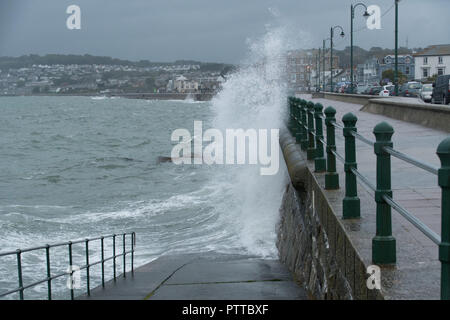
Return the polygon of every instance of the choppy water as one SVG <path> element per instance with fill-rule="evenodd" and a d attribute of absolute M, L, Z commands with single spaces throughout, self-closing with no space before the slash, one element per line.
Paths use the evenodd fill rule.
<path fill-rule="evenodd" d="M 156 157 L 170 155 L 171 148 L 170 135 L 175 128 L 186 128 L 192 131 L 193 120 L 203 120 L 205 127 L 218 117 L 210 102 L 202 103 L 178 101 L 152 101 L 121 99 L 92 99 L 88 97 L 16 97 L 0 99 L 2 117 L 0 121 L 0 244 L 2 252 L 15 249 L 107 234 L 136 231 L 137 235 L 136 261 L 138 265 L 168 253 L 215 251 L 273 256 L 276 252 L 273 244 L 278 203 L 272 203 L 272 212 L 251 212 L 251 216 L 242 216 L 246 201 L 259 200 L 246 197 L 236 188 L 244 168 L 219 166 L 157 164 Z M 38 254 L 24 254 L 25 280 L 29 283 L 43 278 L 45 270 L 44 250 Z M 17 285 L 15 260 L 11 258 L 0 258 L 0 288 L 2 292 Z M 52 268 L 56 271 L 67 266 L 67 248 L 52 250 Z M 36 297 L 47 291 L 44 285 L 26 291 L 26 297 Z M 93 243 L 91 261 L 99 260 L 98 250 Z M 79 265 L 84 263 L 81 246 L 77 249 Z M 98 269 L 90 272 L 98 280 Z"/>
<path fill-rule="evenodd" d="M 204 130 L 211 127 L 221 129 L 266 129 L 279 128 L 285 108 L 285 85 L 282 52 L 288 48 L 282 28 L 273 28 L 261 39 L 251 43 L 247 66 L 227 79 L 222 91 L 210 102 L 174 101 L 154 101 L 81 97 L 0 97 L 0 252 L 57 242 L 123 232 L 136 232 L 137 240 L 135 265 L 140 265 L 165 254 L 216 251 L 226 253 L 248 254 L 263 257 L 277 257 L 275 242 L 279 208 L 286 181 L 286 171 L 281 160 L 279 174 L 261 177 L 258 165 L 175 165 L 171 163 L 156 163 L 157 156 L 169 156 L 173 146 L 170 140 L 172 131 L 183 127 L 193 132 L 193 120 L 202 120 Z M 24 285 L 45 278 L 45 249 L 39 252 L 23 254 Z M 17 271 L 15 257 L 0 257 L 0 293 L 17 287 Z M 51 250 L 51 262 L 52 274 L 65 271 L 68 265 L 67 246 Z M 54 298 L 67 298 L 66 277 L 53 281 Z M 46 298 L 46 283 L 25 291 L 25 298 Z M 74 266 L 85 264 L 83 245 L 74 246 Z M 100 265 L 91 269 L 91 287 L 100 285 Z M 90 245 L 90 262 L 100 259 L 99 243 Z M 106 278 L 112 278 L 112 261 L 106 264 Z M 106 240 L 107 256 L 111 254 L 111 243 Z M 83 287 L 76 294 L 83 293 L 85 272 L 82 272 Z M 118 272 L 123 269 L 118 259 Z"/>

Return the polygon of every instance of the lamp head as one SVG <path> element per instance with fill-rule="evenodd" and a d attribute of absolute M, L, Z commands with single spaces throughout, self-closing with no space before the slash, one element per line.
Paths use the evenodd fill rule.
<path fill-rule="evenodd" d="M 366 10 L 363 15 L 363 17 L 368 18 L 370 15 L 368 11 Z"/>
<path fill-rule="evenodd" d="M 343 30 L 340 34 L 341 37 L 344 37 L 345 35 L 344 31 Z"/>

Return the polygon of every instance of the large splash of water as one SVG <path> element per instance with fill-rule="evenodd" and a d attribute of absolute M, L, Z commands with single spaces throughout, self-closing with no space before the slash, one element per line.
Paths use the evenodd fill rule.
<path fill-rule="evenodd" d="M 225 83 L 222 90 L 212 101 L 213 107 L 217 115 L 213 123 L 215 127 L 224 130 L 228 128 L 233 129 L 275 129 L 281 127 L 284 115 L 287 92 L 286 79 L 284 78 L 285 62 L 284 55 L 289 46 L 289 35 L 285 27 L 270 28 L 262 38 L 251 43 L 249 55 L 243 66 L 235 73 L 230 76 Z M 282 166 L 284 162 L 280 160 L 280 171 L 275 175 L 261 177 L 258 166 L 247 165 L 238 167 L 228 167 L 217 173 L 215 179 L 226 180 L 229 185 L 229 194 L 233 197 L 221 203 L 224 222 L 231 226 L 237 234 L 242 245 L 249 253 L 267 257 L 276 257 L 276 228 L 283 191 L 286 183 L 286 169 Z"/>

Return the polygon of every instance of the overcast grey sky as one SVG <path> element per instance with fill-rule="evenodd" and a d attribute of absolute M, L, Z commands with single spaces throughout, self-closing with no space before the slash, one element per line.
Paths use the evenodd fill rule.
<path fill-rule="evenodd" d="M 247 46 L 246 39 L 257 38 L 263 34 L 267 23 L 280 23 L 288 25 L 292 34 L 297 36 L 301 31 L 307 34 L 308 41 L 299 42 L 299 47 L 318 47 L 322 45 L 322 40 L 329 36 L 330 25 L 342 25 L 347 33 L 346 38 L 336 40 L 337 49 L 349 45 L 350 4 L 360 1 L 342 0 L 156 0 L 0 0 L 0 56 L 16 56 L 27 54 L 65 53 L 103 55 L 132 60 L 147 59 L 153 61 L 169 61 L 184 59 L 237 63 L 244 58 Z M 400 45 L 405 46 L 408 37 L 409 47 L 422 47 L 432 44 L 450 43 L 450 24 L 448 16 L 450 9 L 450 0 L 401 0 L 400 5 Z M 355 33 L 355 44 L 367 49 L 373 46 L 394 47 L 394 12 L 393 7 L 382 19 L 382 30 L 363 30 Z M 68 30 L 66 26 L 66 8 L 72 4 L 80 5 L 82 13 L 82 30 Z M 366 0 L 366 5 L 378 4 L 384 14 L 394 4 L 394 0 Z M 365 26 L 365 20 L 362 16 L 363 10 L 359 7 L 355 21 L 355 31 Z M 275 9 L 279 14 L 276 22 L 269 8 Z"/>

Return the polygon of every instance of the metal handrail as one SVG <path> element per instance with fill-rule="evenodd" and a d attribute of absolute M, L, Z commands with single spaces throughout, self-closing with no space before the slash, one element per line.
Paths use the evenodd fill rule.
<path fill-rule="evenodd" d="M 372 242 L 372 262 L 378 264 L 396 264 L 396 250 L 395 239 L 392 234 L 391 207 L 439 246 L 439 258 L 442 270 L 441 281 L 441 299 L 450 299 L 450 254 L 450 234 L 449 230 L 450 214 L 450 137 L 442 141 L 436 150 L 441 163 L 440 169 L 394 149 L 392 140 L 391 140 L 394 130 L 387 122 L 380 123 L 372 130 L 376 138 L 375 142 L 357 133 L 356 123 L 358 119 L 353 113 L 347 113 L 342 119 L 344 126 L 337 123 L 335 118 L 336 110 L 332 107 L 328 107 L 325 111 L 325 123 L 327 127 L 327 142 L 322 137 L 322 105 L 315 104 L 316 133 L 313 127 L 309 125 L 309 135 L 302 143 L 309 144 L 308 153 L 308 160 L 315 160 L 315 172 L 323 172 L 323 159 L 321 150 L 322 146 L 327 146 L 327 167 L 325 177 L 325 190 L 339 189 L 339 177 L 336 171 L 336 158 L 344 163 L 345 179 L 345 197 L 343 201 L 343 219 L 354 219 L 360 217 L 360 205 L 357 193 L 357 178 L 375 193 L 374 197 L 377 205 L 376 216 L 377 214 L 376 234 Z M 442 194 L 441 220 L 442 224 L 442 236 L 440 236 L 402 206 L 393 200 L 391 182 L 391 156 L 409 163 L 438 177 L 438 184 L 441 188 Z M 376 186 L 366 177 L 357 170 L 355 138 L 373 147 L 377 158 L 377 181 Z M 345 158 L 336 151 L 335 134 L 335 128 L 342 129 L 345 140 Z M 300 100 L 303 110 L 313 104 L 312 101 Z M 306 119 L 300 119 L 300 125 L 306 128 Z M 314 139 L 317 143 L 314 151 Z"/>
<path fill-rule="evenodd" d="M 383 195 L 383 199 L 393 208 L 418 229 L 423 233 L 431 240 L 436 244 L 439 245 L 441 242 L 441 237 L 433 231 L 421 221 L 400 205 L 396 202 L 390 197 L 386 195 Z"/>
<path fill-rule="evenodd" d="M 376 143 L 372 141 L 359 134 L 355 131 L 351 131 L 351 133 L 354 137 L 363 142 L 373 147 L 375 144 Z"/>
<path fill-rule="evenodd" d="M 107 239 L 108 238 L 112 238 L 115 236 L 122 235 L 124 234 L 119 234 L 113 235 L 115 234 L 110 234 L 110 235 L 95 237 L 96 238 L 83 239 L 72 241 L 63 242 L 50 245 L 50 248 L 58 247 L 67 245 L 72 244 L 77 244 L 86 242 L 86 240 L 92 241 L 101 240 L 101 238 Z M 42 245 L 44 246 L 33 247 L 24 249 L 20 249 L 21 253 L 24 253 L 37 250 L 46 249 L 48 245 Z M 5 252 L 0 253 L 0 257 L 17 253 L 17 250 L 13 251 Z M 130 235 L 132 233 L 125 233 L 126 235 Z"/>
<path fill-rule="evenodd" d="M 335 157 L 341 161 L 343 163 L 345 163 L 345 158 L 335 151 L 333 150 L 331 151 L 335 156 Z"/>
<path fill-rule="evenodd" d="M 69 278 L 73 283 L 73 276 L 75 272 L 71 267 L 73 258 L 72 251 L 72 245 L 85 243 L 85 252 L 86 264 L 78 267 L 79 270 L 86 270 L 86 279 L 87 295 L 90 296 L 90 268 L 100 264 L 102 265 L 102 285 L 104 288 L 105 282 L 105 274 L 104 263 L 108 261 L 113 260 L 114 275 L 112 279 L 116 280 L 116 259 L 123 256 L 123 277 L 126 277 L 126 256 L 131 254 L 131 273 L 134 274 L 134 254 L 136 242 L 136 236 L 135 232 L 128 232 L 130 233 L 113 234 L 91 238 L 65 242 L 35 247 L 0 253 L 0 257 L 12 255 L 16 255 L 19 287 L 0 293 L 0 298 L 19 292 L 20 300 L 24 300 L 24 292 L 25 290 L 47 282 L 48 296 L 48 300 L 52 300 L 52 280 L 65 276 L 69 276 Z M 23 284 L 22 263 L 22 254 L 46 249 L 46 265 L 47 277 L 26 285 Z M 52 275 L 50 267 L 50 249 L 63 246 L 68 246 L 69 252 L 69 263 L 70 271 Z M 89 243 L 101 240 L 101 259 L 94 262 L 89 262 Z M 113 256 L 105 257 L 104 239 L 108 239 L 113 238 Z M 116 237 L 122 236 L 123 251 L 116 254 Z M 131 250 L 126 251 L 126 240 L 127 236 L 131 236 Z M 74 300 L 74 289 L 70 288 L 71 299 Z"/>
<path fill-rule="evenodd" d="M 344 126 L 341 125 L 334 121 L 332 121 L 331 124 L 335 127 L 340 129 L 344 129 Z"/>
<path fill-rule="evenodd" d="M 373 191 L 375 192 L 376 191 L 376 187 L 363 175 L 356 169 L 355 168 L 351 168 L 352 173 L 356 175 L 363 183 Z"/>
<path fill-rule="evenodd" d="M 425 170 L 435 175 L 438 175 L 438 168 L 435 167 L 421 161 L 405 154 L 398 151 L 390 147 L 383 147 L 384 150 L 391 155 L 397 158 L 414 165 L 415 166 Z"/>

